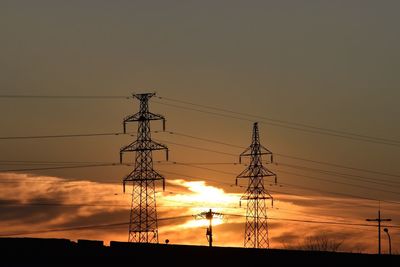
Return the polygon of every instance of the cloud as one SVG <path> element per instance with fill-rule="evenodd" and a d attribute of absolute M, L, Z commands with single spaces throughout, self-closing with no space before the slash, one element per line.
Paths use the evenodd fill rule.
<path fill-rule="evenodd" d="M 92 239 L 103 240 L 107 243 L 112 240 L 127 241 L 131 196 L 129 186 L 126 194 L 122 194 L 121 184 L 98 183 L 91 181 L 69 181 L 61 178 L 45 176 L 35 176 L 24 174 L 0 173 L 0 179 L 3 183 L 0 189 L 0 220 L 1 234 L 37 231 L 41 233 L 25 236 L 58 237 L 74 239 Z M 356 199 L 311 195 L 300 196 L 280 193 L 275 195 L 275 207 L 268 207 L 270 245 L 274 248 L 280 248 L 301 243 L 306 237 L 324 234 L 333 240 L 343 240 L 342 250 L 358 252 L 375 252 L 376 228 L 370 227 L 306 223 L 301 221 L 328 221 L 354 223 L 365 223 L 366 216 L 373 217 L 376 212 L 375 203 Z M 243 246 L 243 240 L 246 204 L 239 208 L 238 204 L 241 194 L 227 192 L 222 188 L 211 186 L 203 181 L 188 181 L 182 179 L 168 181 L 167 191 L 157 193 L 157 207 L 159 222 L 159 239 L 161 243 L 168 238 L 172 244 L 187 244 L 206 245 L 205 229 L 208 225 L 208 220 L 199 220 L 192 216 L 210 209 L 225 214 L 221 219 L 215 219 L 213 229 L 215 245 L 222 246 Z M 54 232 L 47 232 L 44 230 L 71 228 L 90 225 L 112 224 L 117 222 L 127 224 L 110 227 Z M 383 208 L 385 212 L 395 220 L 399 220 L 398 205 L 386 203 Z M 400 245 L 398 240 L 393 239 L 393 248 Z M 386 249 L 385 245 L 383 240 L 383 249 Z"/>
<path fill-rule="evenodd" d="M 28 203 L 21 205 L 13 200 L 1 200 L 0 205 L 0 221 L 4 222 L 6 221 L 10 223 L 21 223 L 21 219 L 23 219 L 23 222 L 28 225 L 32 225 L 43 223 L 47 223 L 58 218 L 62 216 L 66 213 L 77 213 L 79 208 L 75 207 L 66 207 L 62 209 L 57 206 L 29 205 L 24 205 Z M 46 198 L 36 198 L 33 203 L 43 200 L 43 204 L 53 200 Z"/>

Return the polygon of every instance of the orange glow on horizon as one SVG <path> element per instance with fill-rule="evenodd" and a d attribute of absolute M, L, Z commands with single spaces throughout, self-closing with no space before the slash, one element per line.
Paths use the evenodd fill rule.
<path fill-rule="evenodd" d="M 229 213 L 230 209 L 238 208 L 239 198 L 240 200 L 240 194 L 227 193 L 222 189 L 208 185 L 203 181 L 187 181 L 180 179 L 176 180 L 170 180 L 169 182 L 174 185 L 186 188 L 191 192 L 187 193 L 177 193 L 173 195 L 167 195 L 160 198 L 160 203 L 166 202 L 170 204 L 183 205 L 188 207 L 188 213 L 195 215 L 208 210 L 211 209 L 216 212 L 223 213 Z M 203 228 L 209 226 L 209 221 L 205 219 L 198 219 L 194 218 L 178 226 L 177 228 Z M 212 224 L 214 226 L 221 225 L 227 221 L 222 218 L 214 218 Z"/>

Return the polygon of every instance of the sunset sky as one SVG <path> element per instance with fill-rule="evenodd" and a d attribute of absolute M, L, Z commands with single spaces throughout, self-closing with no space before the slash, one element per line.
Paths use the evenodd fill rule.
<path fill-rule="evenodd" d="M 236 177 L 246 166 L 238 163 L 238 156 L 251 142 L 252 122 L 259 121 L 261 143 L 275 154 L 275 163 L 267 166 L 278 175 L 278 185 L 270 186 L 271 180 L 265 182 L 276 202 L 268 208 L 271 248 L 290 247 L 300 243 L 305 236 L 324 234 L 343 243 L 342 250 L 350 251 L 377 252 L 377 228 L 364 226 L 366 218 L 375 218 L 380 205 L 383 217 L 392 219 L 389 230 L 392 235 L 393 251 L 400 253 L 400 126 L 399 122 L 400 76 L 400 22 L 398 1 L 311 1 L 43 1 L 0 1 L 0 235 L 55 237 L 127 241 L 127 225 L 121 225 L 65 231 L 46 231 L 57 229 L 128 222 L 131 196 L 122 192 L 122 178 L 131 171 L 132 166 L 116 166 L 38 170 L 34 169 L 119 162 L 119 148 L 135 140 L 134 135 L 57 138 L 15 139 L 10 137 L 122 132 L 122 118 L 138 111 L 138 101 L 126 98 L 133 93 L 158 92 L 150 103 L 150 110 L 167 118 L 165 134 L 159 121 L 152 123 L 152 138 L 169 146 L 170 163 L 164 162 L 163 153 L 154 152 L 155 168 L 168 179 L 166 191 L 158 187 L 157 199 L 159 218 L 160 243 L 169 238 L 171 243 L 206 245 L 205 223 L 190 216 L 211 208 L 226 214 L 243 215 L 245 206 L 239 207 L 239 199 L 245 188 L 246 180 L 234 187 Z M 244 218 L 240 216 L 224 216 L 215 226 L 215 246 L 243 246 Z M 114 98 L 6 98 L 5 95 L 58 96 L 122 96 Z M 345 223 L 353 225 L 305 223 L 310 220 Z M 383 251 L 387 253 L 387 239 L 383 232 Z M 128 132 L 136 132 L 136 124 L 129 124 Z M 130 154 L 124 162 L 134 162 Z"/>

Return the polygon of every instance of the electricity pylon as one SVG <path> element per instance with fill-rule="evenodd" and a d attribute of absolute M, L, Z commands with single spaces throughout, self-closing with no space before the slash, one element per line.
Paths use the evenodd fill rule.
<path fill-rule="evenodd" d="M 156 93 L 146 93 L 144 94 L 135 94 L 132 96 L 140 101 L 140 108 L 138 113 L 127 117 L 123 121 L 124 134 L 126 131 L 126 124 L 132 122 L 138 122 L 137 139 L 132 143 L 120 149 L 120 161 L 122 164 L 122 156 L 124 152 L 136 152 L 135 159 L 134 170 L 123 179 L 123 189 L 125 193 L 125 184 L 131 181 L 133 186 L 128 241 L 142 243 L 158 243 L 158 227 L 156 207 L 155 185 L 155 181 L 162 180 L 163 184 L 163 191 L 165 188 L 165 178 L 153 169 L 152 151 L 157 150 L 166 150 L 166 157 L 168 161 L 168 150 L 167 146 L 151 140 L 150 121 L 155 120 L 163 120 L 163 130 L 165 130 L 165 119 L 163 116 L 149 112 L 149 106 L 148 101 Z"/>
<path fill-rule="evenodd" d="M 267 163 L 272 163 L 273 159 L 272 152 L 271 152 L 260 144 L 258 125 L 258 123 L 254 123 L 253 127 L 252 142 L 250 146 L 239 156 L 239 162 L 241 163 L 243 157 L 250 157 L 250 163 L 246 169 L 236 177 L 236 186 L 239 178 L 244 178 L 249 179 L 248 188 L 240 200 L 240 206 L 242 200 L 247 201 L 246 220 L 244 242 L 244 247 L 249 248 L 268 248 L 269 244 L 266 200 L 271 199 L 273 206 L 273 198 L 267 191 L 264 186 L 264 177 L 274 177 L 275 185 L 277 182 L 277 178 L 275 174 L 263 166 L 262 157 L 264 155 L 268 156 Z"/>

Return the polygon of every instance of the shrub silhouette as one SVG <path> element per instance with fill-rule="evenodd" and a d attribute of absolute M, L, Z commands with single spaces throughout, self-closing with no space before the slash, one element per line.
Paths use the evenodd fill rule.
<path fill-rule="evenodd" d="M 303 241 L 297 244 L 291 245 L 286 244 L 288 243 L 284 243 L 284 248 L 287 249 L 301 250 L 314 251 L 325 251 L 334 252 L 338 251 L 342 244 L 343 244 L 344 240 L 338 240 L 329 236 L 325 234 L 320 234 L 322 235 L 317 235 L 305 237 Z"/>

